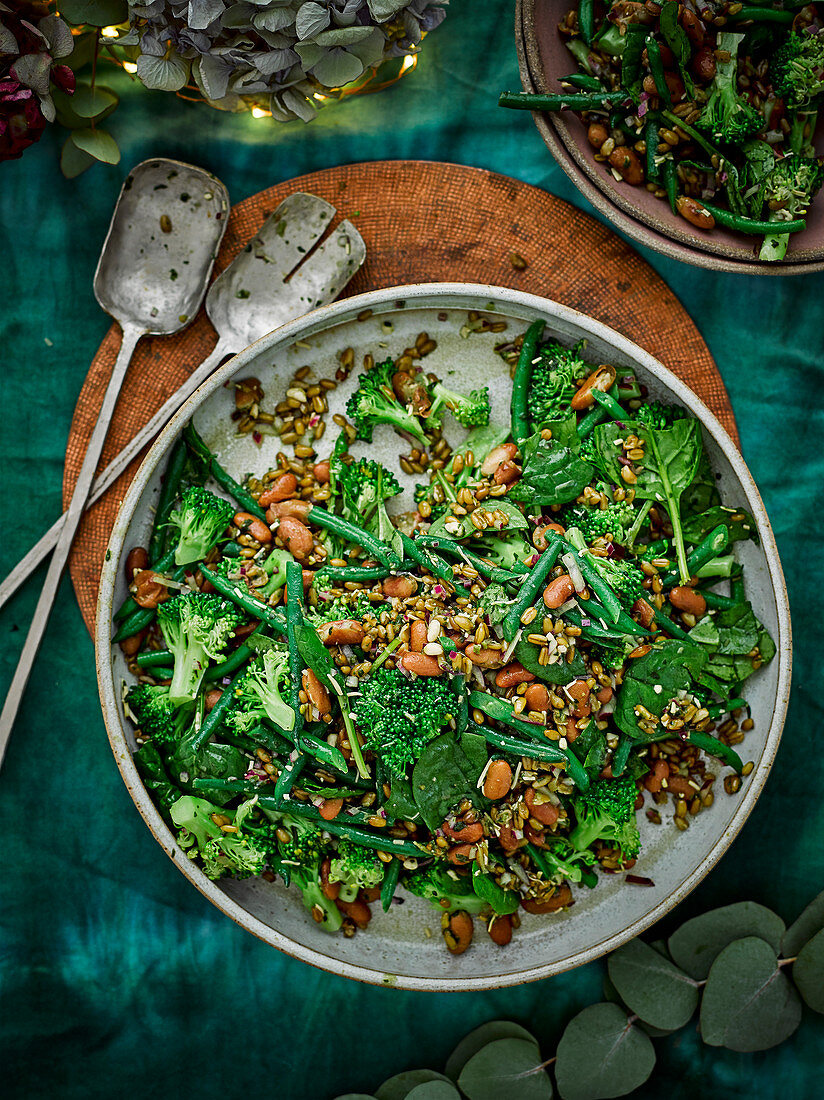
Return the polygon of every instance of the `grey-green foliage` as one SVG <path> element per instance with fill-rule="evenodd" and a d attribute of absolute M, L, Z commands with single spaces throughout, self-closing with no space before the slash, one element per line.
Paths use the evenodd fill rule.
<path fill-rule="evenodd" d="M 449 1078 L 433 1070 L 424 1068 L 401 1072 L 385 1081 L 375 1092 L 376 1100 L 405 1100 L 415 1090 L 420 1086 L 434 1082 L 445 1083 L 451 1086 Z"/>
<path fill-rule="evenodd" d="M 671 936 L 668 942 L 669 952 L 675 963 L 695 979 L 701 980 L 706 978 L 715 959 L 726 946 L 735 940 L 755 935 L 769 944 L 778 952 L 785 927 L 783 920 L 770 910 L 756 903 L 747 901 L 738 903 L 712 910 L 688 921 Z"/>
<path fill-rule="evenodd" d="M 553 1092 L 551 1081 L 541 1063 L 541 1056 L 534 1042 L 519 1038 L 501 1038 L 487 1044 L 466 1062 L 458 1079 L 459 1088 L 469 1100 L 510 1100 L 517 1096 L 519 1100 L 552 1100 Z"/>
<path fill-rule="evenodd" d="M 801 995 L 807 1005 L 818 1013 L 824 1013 L 824 928 L 803 945 L 793 967 L 792 976 Z"/>
<path fill-rule="evenodd" d="M 804 945 L 819 931 L 824 929 L 824 890 L 808 904 L 796 920 L 787 930 L 782 940 L 781 949 L 783 956 L 787 958 L 796 956 Z"/>
<path fill-rule="evenodd" d="M 316 112 L 314 96 L 318 89 L 337 88 L 361 77 L 368 68 L 389 57 L 400 57 L 415 52 L 424 35 L 443 20 L 448 0 L 254 0 L 250 3 L 232 3 L 228 0 L 204 0 L 196 5 L 181 4 L 178 0 L 153 0 L 147 3 L 129 3 L 130 26 L 128 34 L 116 40 L 136 51 L 139 78 L 147 87 L 176 91 L 192 78 L 207 101 L 234 110 L 245 95 L 269 106 L 276 121 L 311 120 Z"/>
<path fill-rule="evenodd" d="M 517 1038 L 534 1044 L 537 1052 L 538 1048 L 537 1040 L 522 1026 L 512 1021 L 504 1020 L 494 1020 L 480 1026 L 464 1037 L 447 1060 L 445 1072 L 452 1080 L 457 1081 L 463 1068 L 469 1060 L 487 1044 L 493 1041 L 506 1038 Z"/>
<path fill-rule="evenodd" d="M 698 1004 L 699 992 L 697 982 L 668 959 L 640 939 L 636 939 L 620 948 L 610 956 L 608 964 L 609 976 L 624 1003 L 644 1021 L 658 1028 L 672 1030 L 684 1026 L 692 1016 Z"/>
<path fill-rule="evenodd" d="M 780 967 L 775 949 L 763 940 L 753 936 L 733 941 L 723 949 L 712 964 L 702 1000 L 700 1020 L 702 1038 L 707 1044 L 744 1052 L 766 1049 L 782 1042 L 795 1031 L 801 1020 L 801 1002 L 795 989 Z"/>
<path fill-rule="evenodd" d="M 558 1089 L 563 1100 L 592 1100 L 627 1095 L 647 1080 L 655 1065 L 655 1052 L 651 1039 L 642 1030 L 630 1023 L 626 1014 L 618 1005 L 602 1003 L 590 1006 L 575 1016 L 566 1029 L 558 1045 L 555 1072 Z"/>

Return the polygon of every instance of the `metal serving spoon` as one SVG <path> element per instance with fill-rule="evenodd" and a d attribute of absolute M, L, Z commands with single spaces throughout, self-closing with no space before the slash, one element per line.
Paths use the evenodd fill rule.
<path fill-rule="evenodd" d="M 169 335 L 181 330 L 196 315 L 204 295 L 217 250 L 224 233 L 229 209 L 228 194 L 221 182 L 202 169 L 166 159 L 154 159 L 138 165 L 125 180 L 95 273 L 94 291 L 99 304 L 122 326 L 122 341 L 76 483 L 56 541 L 55 549 L 17 667 L 0 716 L 0 764 L 13 726 L 87 499 L 125 374 L 139 339 L 146 334 Z"/>
<path fill-rule="evenodd" d="M 366 251 L 361 236 L 348 220 L 341 223 L 319 246 L 318 242 L 336 214 L 335 208 L 317 196 L 299 193 L 286 197 L 261 228 L 255 237 L 212 284 L 206 298 L 205 310 L 220 337 L 212 352 L 99 475 L 95 480 L 86 508 L 96 502 L 187 399 L 227 356 L 238 352 L 278 326 L 336 298 L 364 262 Z M 0 608 L 6 602 L 56 544 L 65 520 L 65 514 L 45 533 L 0 585 Z"/>

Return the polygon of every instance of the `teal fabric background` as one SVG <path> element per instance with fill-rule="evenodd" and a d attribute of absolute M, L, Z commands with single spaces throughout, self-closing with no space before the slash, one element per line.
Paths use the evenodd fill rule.
<path fill-rule="evenodd" d="M 140 821 L 114 766 L 98 709 L 92 646 L 65 579 L 0 778 L 0 997 L 0 1064 L 8 1097 L 260 1097 L 327 1100 L 341 1092 L 373 1089 L 389 1074 L 418 1065 L 439 1066 L 462 1034 L 485 1020 L 506 1015 L 533 1027 L 549 1053 L 570 1016 L 601 996 L 602 963 L 522 988 L 479 994 L 432 995 L 376 989 L 330 976 L 274 952 L 218 913 L 176 871 Z M 68 183 L 58 174 L 58 139 L 49 134 L 19 162 L 0 165 L 0 243 L 5 291 L 0 309 L 0 385 L 3 425 L 0 435 L 0 570 L 4 575 L 59 513 L 61 473 L 70 416 L 90 360 L 109 323 L 91 296 L 92 271 L 125 170 L 153 154 L 178 157 L 210 168 L 225 181 L 235 201 L 281 180 L 339 163 L 388 158 L 424 158 L 476 165 L 519 176 L 579 205 L 586 205 L 550 159 L 528 115 L 500 112 L 493 104 L 500 88 L 519 88 L 510 3 L 454 0 L 448 19 L 426 44 L 418 70 L 397 88 L 329 110 L 307 128 L 219 115 L 118 81 L 124 100 L 110 124 L 123 149 L 123 162 Z M 781 280 L 713 274 L 648 254 L 647 258 L 680 296 L 704 335 L 726 381 L 740 426 L 743 449 L 772 518 L 789 586 L 795 633 L 795 689 L 780 754 L 764 794 L 740 837 L 715 871 L 659 930 L 712 906 L 748 898 L 774 905 L 789 922 L 824 884 L 819 652 L 822 616 L 820 484 L 824 470 L 824 275 Z M 743 1056 L 702 1046 L 691 1029 L 656 1044 L 660 1063 L 641 1096 L 807 1100 L 824 1059 L 824 1020 L 808 1011 L 800 1029 L 783 1047 Z M 1 614 L 0 691 L 8 685 L 38 592 L 37 576 Z"/>

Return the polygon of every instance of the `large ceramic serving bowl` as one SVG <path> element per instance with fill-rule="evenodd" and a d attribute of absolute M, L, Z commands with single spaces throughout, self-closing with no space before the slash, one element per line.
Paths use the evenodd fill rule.
<path fill-rule="evenodd" d="M 573 183 L 600 212 L 633 240 L 671 257 L 705 268 L 748 274 L 797 275 L 824 269 L 824 200 L 812 203 L 804 232 L 793 235 L 785 262 L 767 263 L 757 260 L 762 237 L 751 237 L 717 226 L 710 234 L 697 230 L 643 187 L 632 187 L 614 178 L 607 164 L 596 162 L 586 136 L 586 126 L 570 111 L 556 113 L 533 112 L 535 124 L 550 152 Z M 517 0 L 515 26 L 521 78 L 525 92 L 561 92 L 560 78 L 575 70 L 575 63 L 556 29 L 560 18 L 572 5 L 571 0 Z"/>
<path fill-rule="evenodd" d="M 686 896 L 725 852 L 747 818 L 766 781 L 780 739 L 790 681 L 790 623 L 782 573 L 770 525 L 753 479 L 730 437 L 694 393 L 652 357 L 608 327 L 558 303 L 508 289 L 468 284 L 424 284 L 372 292 L 322 308 L 269 334 L 224 365 L 192 397 L 155 442 L 134 479 L 115 522 L 101 578 L 96 631 L 97 664 L 103 712 L 114 755 L 131 796 L 155 838 L 178 867 L 200 892 L 240 925 L 281 950 L 332 972 L 384 985 L 431 990 L 464 990 L 504 986 L 540 978 L 591 960 L 643 931 Z M 146 544 L 166 458 L 189 416 L 235 478 L 273 466 L 280 440 L 266 436 L 259 448 L 249 435 L 238 435 L 229 418 L 233 405 L 231 379 L 258 376 L 273 404 L 295 369 L 309 363 L 320 377 L 333 377 L 341 349 L 353 347 L 356 363 L 377 348 L 396 358 L 424 330 L 438 342 L 426 365 L 442 376 L 452 375 L 464 389 L 489 384 L 495 421 L 507 422 L 511 384 L 507 367 L 494 350 L 495 342 L 518 335 L 537 317 L 545 318 L 550 333 L 568 345 L 586 338 L 590 359 L 633 369 L 656 397 L 688 407 L 699 419 L 724 501 L 748 508 L 755 517 L 761 544 L 739 544 L 751 602 L 777 643 L 777 658 L 746 683 L 755 724 L 742 749 L 756 765 L 737 796 L 718 795 L 712 808 L 693 819 L 687 832 L 642 821 L 643 854 L 635 870 L 655 883 L 646 889 L 623 883 L 624 875 L 604 876 L 594 891 L 576 891 L 576 905 L 558 916 L 527 916 L 510 946 L 501 950 L 479 931 L 471 950 L 456 959 L 443 948 L 439 913 L 425 901 L 407 896 L 387 914 L 375 911 L 369 930 L 350 939 L 321 932 L 301 903 L 299 893 L 261 880 L 212 882 L 185 856 L 145 790 L 132 761 L 133 733 L 122 712 L 122 684 L 129 678 L 120 649 L 111 647 L 112 613 L 126 595 L 123 560 L 130 547 Z M 397 457 L 404 444 L 387 428 L 378 428 L 368 452 L 397 471 Z M 506 333 L 460 334 L 470 309 L 507 323 Z M 357 379 L 354 375 L 331 394 L 330 414 L 341 410 Z M 405 478 L 406 498 L 411 500 L 411 479 Z"/>

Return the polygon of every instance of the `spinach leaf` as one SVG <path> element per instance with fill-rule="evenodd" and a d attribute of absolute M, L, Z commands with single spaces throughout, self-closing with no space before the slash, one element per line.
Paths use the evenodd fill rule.
<path fill-rule="evenodd" d="M 645 47 L 646 27 L 636 23 L 630 23 L 627 28 L 622 55 L 621 82 L 622 88 L 626 90 L 635 102 L 639 102 L 644 73 L 642 61 L 642 54 Z"/>
<path fill-rule="evenodd" d="M 414 800 L 410 783 L 404 776 L 393 776 L 391 780 L 391 792 L 389 797 L 383 805 L 383 809 L 391 820 L 416 821 L 419 817 L 419 812 Z"/>
<path fill-rule="evenodd" d="M 706 452 L 702 450 L 701 455 L 693 482 L 682 495 L 681 502 L 682 518 L 704 512 L 720 503 L 720 495 L 717 488 L 717 480 Z"/>
<path fill-rule="evenodd" d="M 754 673 L 753 658 L 748 656 L 757 645 L 764 663 L 768 663 L 776 653 L 773 640 L 755 615 L 750 604 L 745 601 L 732 608 L 719 611 L 714 617 L 709 615 L 700 620 L 690 632 L 690 640 L 702 647 L 707 655 L 707 662 L 700 679 L 702 684 L 715 690 L 722 696 L 728 697 L 729 693 L 725 685 L 739 683 Z"/>
<path fill-rule="evenodd" d="M 702 647 L 676 640 L 668 640 L 661 647 L 652 649 L 649 653 L 632 662 L 632 667 L 624 679 L 621 690 L 618 694 L 614 720 L 619 729 L 635 740 L 645 740 L 646 736 L 638 727 L 639 718 L 634 709 L 639 705 L 658 718 L 680 690 L 687 691 L 702 671 L 706 662 L 706 655 Z"/>
<path fill-rule="evenodd" d="M 323 643 L 314 627 L 304 619 L 295 624 L 295 639 L 300 656 L 306 666 L 312 670 L 325 686 L 334 688 L 333 679 L 337 674 L 337 670 L 329 651 Z"/>
<path fill-rule="evenodd" d="M 515 891 L 503 889 L 495 880 L 491 874 L 482 873 L 476 867 L 472 873 L 472 887 L 477 896 L 488 903 L 497 915 L 507 915 L 517 911 L 520 901 L 520 895 Z"/>
<path fill-rule="evenodd" d="M 715 528 L 722 525 L 727 527 L 729 534 L 729 542 L 752 540 L 759 543 L 755 521 L 747 511 L 741 508 L 735 509 L 722 506 L 714 506 L 703 512 L 684 518 L 682 504 L 682 529 L 686 542 L 696 545 Z"/>
<path fill-rule="evenodd" d="M 667 0 L 662 7 L 659 19 L 660 31 L 673 53 L 686 88 L 691 98 L 694 94 L 694 86 L 689 69 L 692 53 L 689 39 L 685 31 L 678 22 L 678 3 L 674 0 Z"/>
<path fill-rule="evenodd" d="M 234 779 L 241 778 L 247 770 L 248 758 L 234 746 L 208 741 L 198 750 L 194 750 L 193 743 L 197 738 L 199 730 L 194 726 L 183 737 L 167 760 L 168 771 L 173 781 L 179 783 L 181 790 L 202 794 L 193 787 L 192 782 L 195 778 Z M 209 800 L 222 807 L 236 796 L 232 793 L 215 790 L 209 793 Z"/>
<path fill-rule="evenodd" d="M 594 467 L 576 454 L 579 444 L 573 449 L 556 438 L 546 439 L 538 432 L 528 438 L 523 445 L 523 470 L 521 478 L 510 490 L 508 495 L 513 499 L 532 505 L 560 505 L 574 500 L 590 482 L 594 475 Z"/>
<path fill-rule="evenodd" d="M 167 820 L 171 820 L 169 814 L 169 808 L 182 794 L 181 790 L 171 782 L 156 746 L 150 741 L 143 744 L 133 755 L 134 762 L 145 787 L 151 792 L 162 814 Z"/>
<path fill-rule="evenodd" d="M 430 526 L 428 534 L 455 541 L 479 533 L 470 520 L 470 514 L 460 517 L 455 517 L 448 511 Z M 528 522 L 520 510 L 506 500 L 496 498 L 481 506 L 486 510 L 496 510 L 506 514 L 508 522 L 505 528 L 485 528 L 484 535 L 506 535 L 515 530 L 528 528 Z"/>
<path fill-rule="evenodd" d="M 467 733 L 458 741 L 450 731 L 430 741 L 414 766 L 411 785 L 413 798 L 422 818 L 432 831 L 441 827 L 447 815 L 464 797 L 480 808 L 482 800 L 476 785 L 488 757 L 484 739 L 480 735 Z"/>
<path fill-rule="evenodd" d="M 571 664 L 564 660 L 544 666 L 540 665 L 539 659 L 540 648 L 522 637 L 517 644 L 513 652 L 512 659 L 519 662 L 524 668 L 546 682 L 558 685 L 564 685 L 579 677 L 588 675 L 582 658 L 576 649 L 574 658 Z"/>

